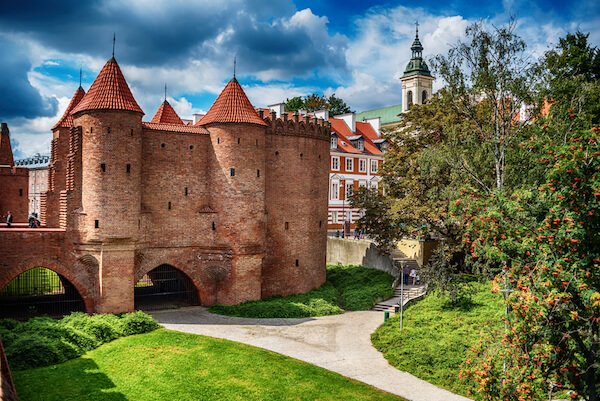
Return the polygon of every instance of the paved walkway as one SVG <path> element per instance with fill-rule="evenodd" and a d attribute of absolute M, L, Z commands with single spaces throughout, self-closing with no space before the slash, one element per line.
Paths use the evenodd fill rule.
<path fill-rule="evenodd" d="M 439 388 L 412 375 L 398 370 L 391 366 L 371 344 L 370 335 L 383 321 L 383 313 L 375 311 L 348 312 L 342 315 L 300 319 L 257 319 L 230 317 L 211 314 L 203 307 L 189 307 L 176 310 L 157 311 L 152 313 L 156 320 L 168 329 L 226 339 L 252 345 L 308 362 L 413 401 L 468 401 L 468 399 Z"/>

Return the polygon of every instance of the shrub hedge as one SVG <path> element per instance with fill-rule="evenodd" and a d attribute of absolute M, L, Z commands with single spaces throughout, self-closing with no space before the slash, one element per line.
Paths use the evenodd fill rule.
<path fill-rule="evenodd" d="M 159 327 L 152 317 L 139 311 L 131 313 L 115 315 L 105 314 L 89 315 L 79 312 L 73 313 L 60 320 L 56 320 L 45 317 L 37 317 L 24 322 L 20 322 L 9 319 L 0 320 L 0 336 L 5 346 L 6 354 L 12 369 L 19 370 L 45 366 L 63 362 L 77 357 L 105 343 L 120 337 L 150 332 Z"/>

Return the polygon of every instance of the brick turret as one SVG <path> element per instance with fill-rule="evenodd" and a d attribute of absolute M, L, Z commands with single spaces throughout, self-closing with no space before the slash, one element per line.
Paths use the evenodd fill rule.
<path fill-rule="evenodd" d="M 12 213 L 14 222 L 23 222 L 27 221 L 28 211 L 28 185 L 29 173 L 28 169 L 16 167 L 14 161 L 10 140 L 9 129 L 7 123 L 1 123 L 0 129 L 0 214 L 3 223 L 8 210 Z"/>
<path fill-rule="evenodd" d="M 260 279 L 264 254 L 265 232 L 265 128 L 266 124 L 258 115 L 237 80 L 233 78 L 225 87 L 212 106 L 198 124 L 209 130 L 213 150 L 214 160 L 212 171 L 212 183 L 214 203 L 219 215 L 218 237 L 226 242 L 233 250 L 232 270 L 234 275 L 241 279 L 237 282 L 244 287 L 232 292 L 237 298 L 223 301 L 228 302 L 239 302 L 252 299 L 259 299 L 261 294 Z M 254 282 L 254 286 L 248 286 L 249 282 Z"/>
<path fill-rule="evenodd" d="M 101 301 L 98 306 L 98 311 L 133 310 L 133 297 L 131 293 L 135 248 L 140 232 L 142 149 L 142 117 L 144 113 L 135 100 L 117 62 L 113 57 L 104 66 L 86 94 L 72 112 L 75 126 L 81 126 L 82 136 L 82 152 L 81 169 L 82 173 L 81 208 L 78 230 L 81 242 L 96 247 L 95 254 L 102 267 L 100 286 Z M 102 296 L 108 290 L 120 296 L 106 299 Z M 122 279 L 129 276 L 129 280 Z"/>
<path fill-rule="evenodd" d="M 66 190 L 66 173 L 67 161 L 69 150 L 69 144 L 70 130 L 73 126 L 73 118 L 71 113 L 84 97 L 85 91 L 80 85 L 75 92 L 65 112 L 59 121 L 53 126 L 52 130 L 53 138 L 51 144 L 51 158 L 48 173 L 48 190 L 45 195 L 42 195 L 44 200 L 41 212 L 41 219 L 48 227 L 58 227 L 60 218 L 60 200 L 61 192 Z"/>
<path fill-rule="evenodd" d="M 0 166 L 14 167 L 14 160 L 10 141 L 8 125 L 5 123 L 1 123 L 0 142 Z"/>

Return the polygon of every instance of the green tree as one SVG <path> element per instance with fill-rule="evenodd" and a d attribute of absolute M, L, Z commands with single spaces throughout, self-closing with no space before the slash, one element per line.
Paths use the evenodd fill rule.
<path fill-rule="evenodd" d="M 329 115 L 334 116 L 348 113 L 352 112 L 350 108 L 342 99 L 335 96 L 335 94 L 333 94 L 327 98 L 327 108 L 329 111 Z"/>
<path fill-rule="evenodd" d="M 294 112 L 304 108 L 304 101 L 302 97 L 298 96 L 297 96 L 290 99 L 286 99 L 285 104 L 285 111 L 290 112 Z"/>
<path fill-rule="evenodd" d="M 437 76 L 445 81 L 447 91 L 453 100 L 448 104 L 464 119 L 469 121 L 479 136 L 482 146 L 488 147 L 492 154 L 495 183 L 496 188 L 501 189 L 505 186 L 507 153 L 525 124 L 516 124 L 515 120 L 519 117 L 522 104 L 533 105 L 534 97 L 532 92 L 535 82 L 525 42 L 513 32 L 517 22 L 511 21 L 507 26 L 488 28 L 482 22 L 474 23 L 466 29 L 467 42 L 460 42 L 449 50 L 448 55 L 439 55 L 434 58 L 433 66 Z M 535 108 L 529 115 L 536 116 Z"/>
<path fill-rule="evenodd" d="M 304 98 L 304 109 L 309 112 L 325 109 L 327 108 L 327 97 L 323 96 L 314 93 Z"/>

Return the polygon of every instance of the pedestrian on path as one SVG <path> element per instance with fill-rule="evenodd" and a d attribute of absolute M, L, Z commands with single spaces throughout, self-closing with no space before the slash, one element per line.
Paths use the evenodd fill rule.
<path fill-rule="evenodd" d="M 417 277 L 417 272 L 414 268 L 410 270 L 409 277 L 411 277 L 412 285 L 416 285 Z"/>
<path fill-rule="evenodd" d="M 9 210 L 7 213 L 6 220 L 6 224 L 8 228 L 10 228 L 12 224 L 13 220 L 13 216 L 11 212 Z"/>

